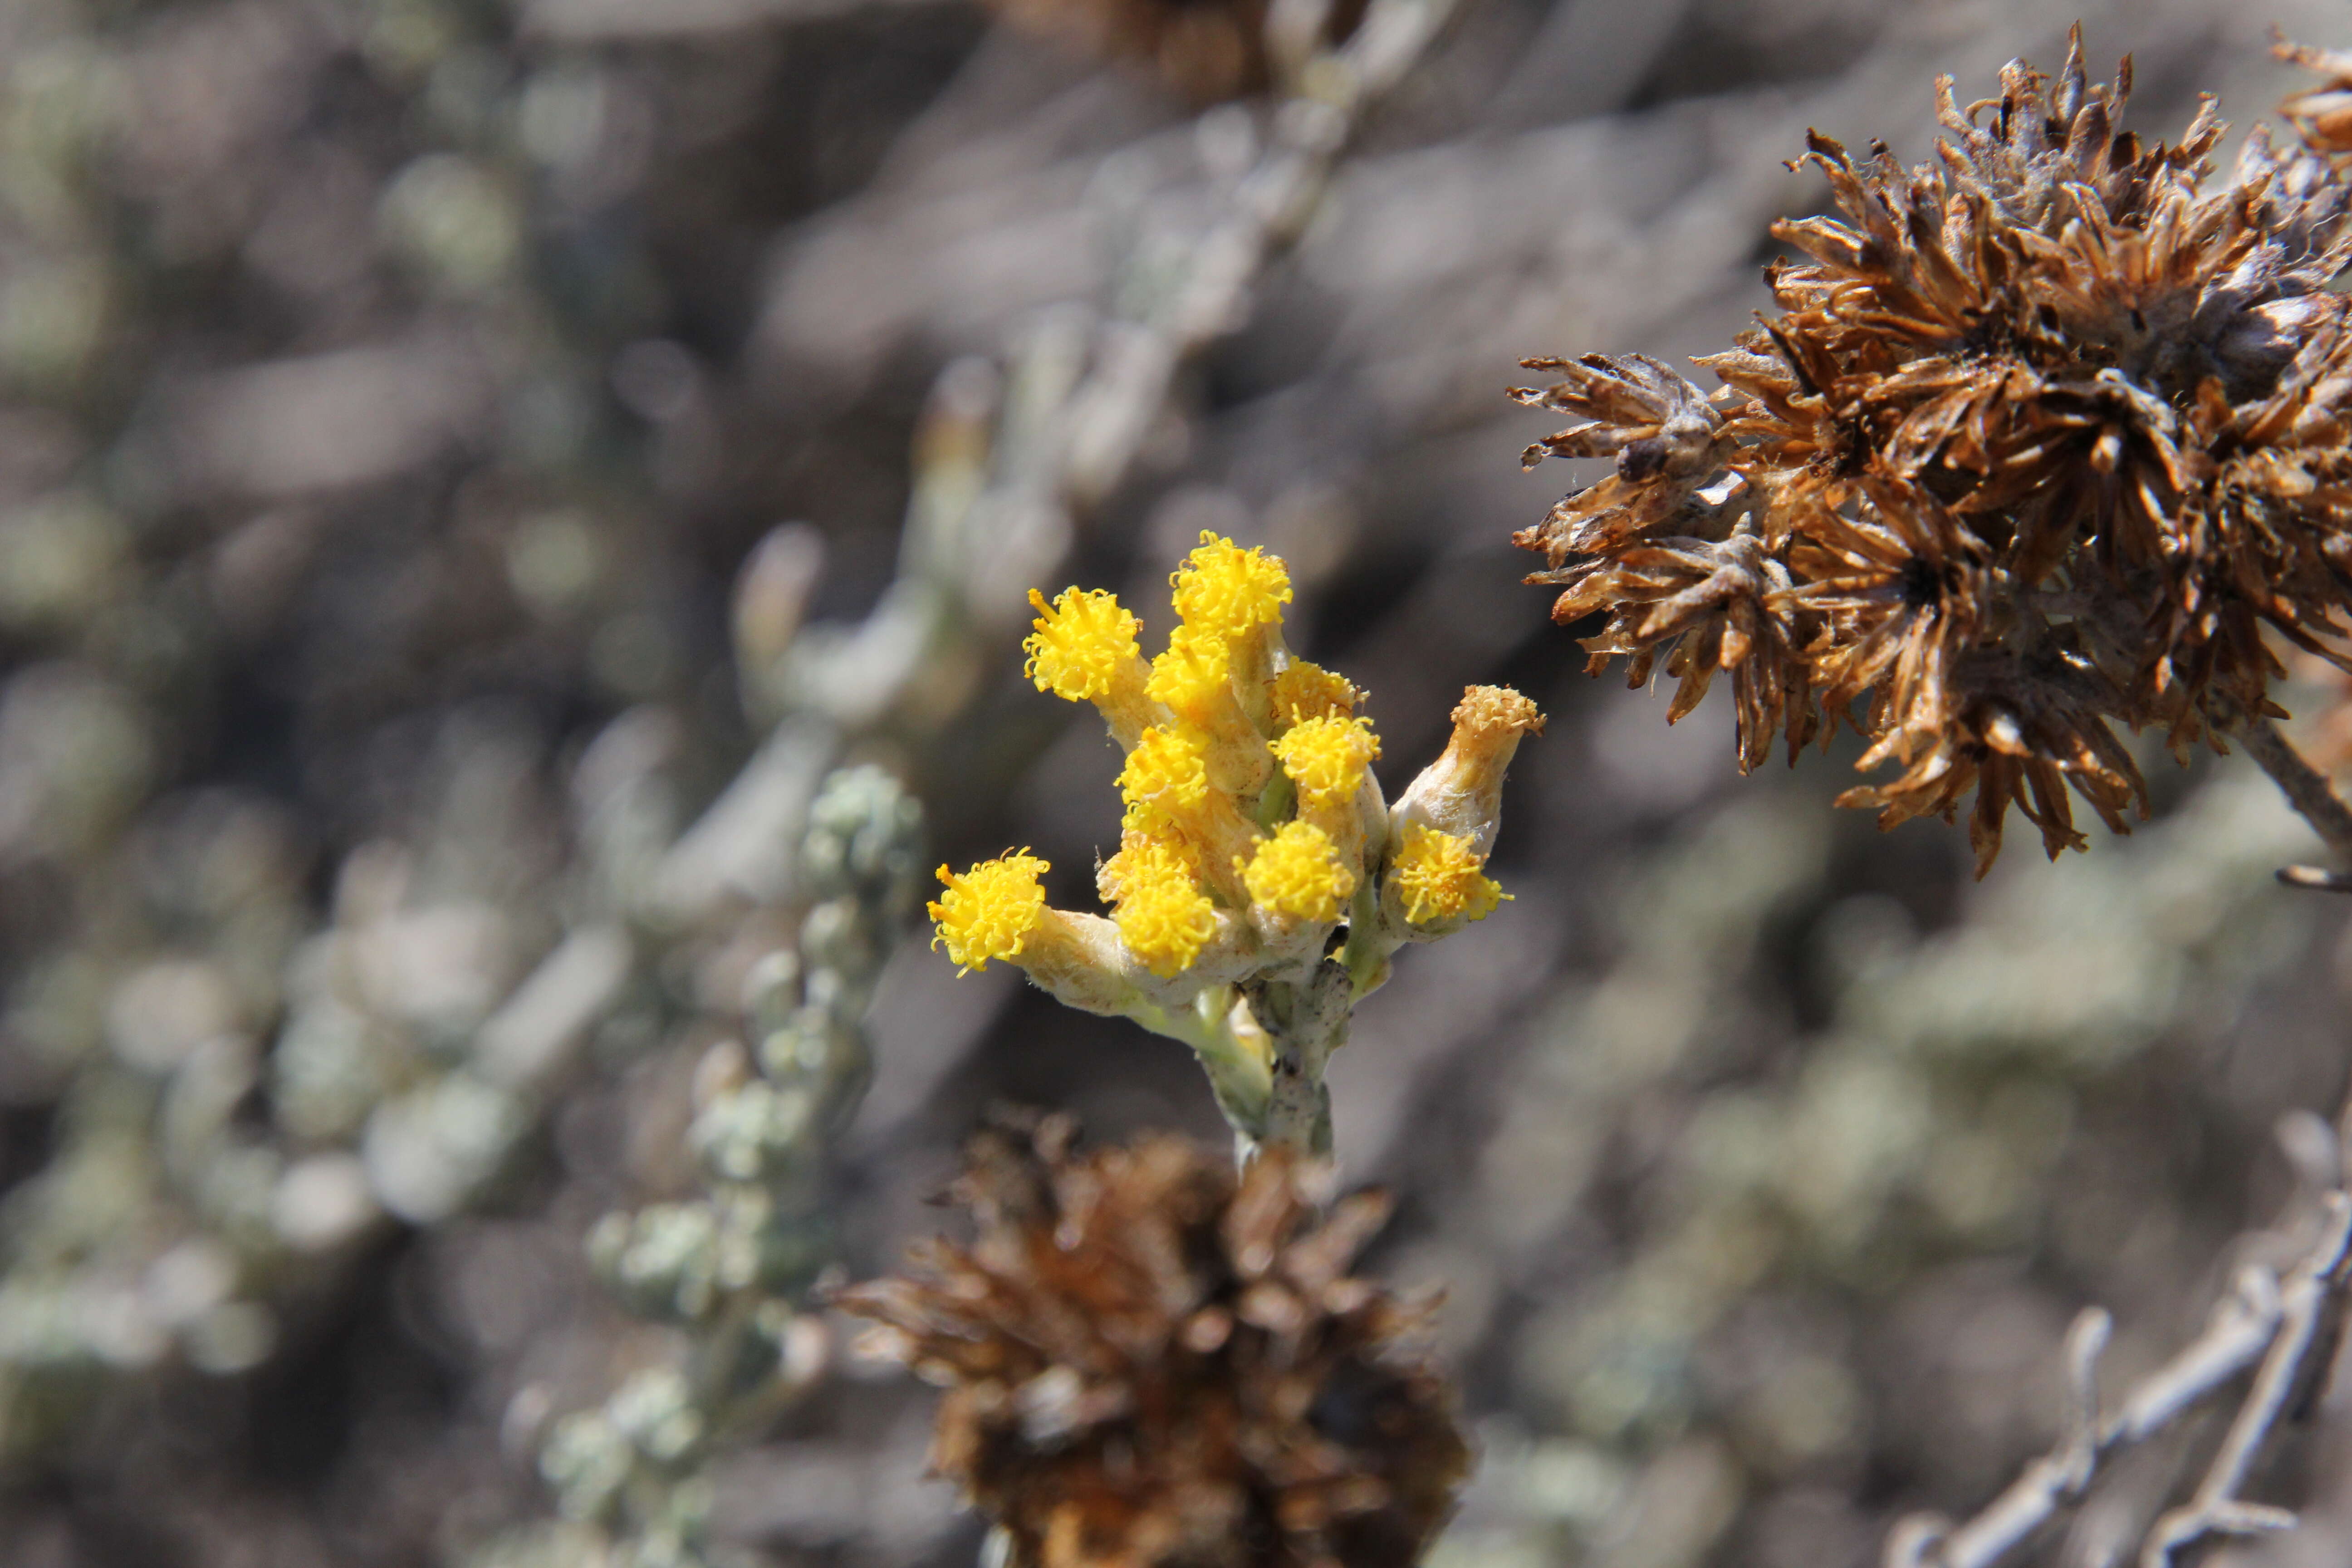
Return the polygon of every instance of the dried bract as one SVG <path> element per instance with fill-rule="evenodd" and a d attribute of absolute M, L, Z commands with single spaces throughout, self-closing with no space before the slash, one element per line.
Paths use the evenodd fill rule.
<path fill-rule="evenodd" d="M 1269 1151 L 1236 1177 L 1228 1162 L 1165 1134 L 1123 1148 L 1075 1153 L 1073 1124 L 1059 1117 L 981 1133 L 951 1195 L 974 1216 L 978 1237 L 968 1248 L 940 1240 L 915 1253 L 918 1274 L 849 1289 L 839 1304 L 883 1324 L 870 1344 L 944 1386 L 931 1462 L 1006 1534 L 1021 1568 L 1409 1568 L 1449 1510 L 1469 1458 L 1445 1379 L 1405 1345 L 1426 1316 L 1346 1269 L 1388 1211 L 1383 1197 L 1360 1193 L 1319 1215 L 1312 1186 L 1321 1169 L 1284 1151 Z"/>
<path fill-rule="evenodd" d="M 1526 455 L 1613 459 L 1614 473 L 1565 499 L 1517 542 L 1547 556 L 1560 622 L 1601 616 L 1591 667 L 1623 656 L 1638 686 L 1658 662 L 1680 682 L 1669 721 L 1695 708 L 1719 670 L 1732 673 L 1743 771 L 1785 734 L 1790 753 L 1847 722 L 1871 742 L 1861 765 L 1900 767 L 1898 779 L 1845 795 L 1891 825 L 1924 814 L 1952 820 L 1971 789 L 1979 871 L 1990 867 L 2012 803 L 2038 826 L 2049 853 L 2081 845 L 2071 796 L 2120 832 L 2147 793 L 2113 726 L 2160 726 L 2176 752 L 2278 710 L 2272 636 L 2340 664 L 2352 600 L 2352 330 L 2331 282 L 2352 258 L 2352 191 L 2332 157 L 2352 146 L 2352 58 L 2281 47 L 2332 79 L 2285 106 L 2306 144 L 2281 152 L 2257 126 L 2227 181 L 2208 189 L 2209 156 L 2225 130 L 2208 101 L 2176 145 L 2147 144 L 2121 127 L 2131 63 L 2108 85 L 2086 79 L 2079 28 L 2054 79 L 2012 61 L 1995 97 L 1963 107 L 1940 78 L 1937 159 L 1907 170 L 1880 143 L 1864 160 L 1816 132 L 1798 163 L 1828 177 L 1839 214 L 1774 226 L 1807 259 L 1768 271 L 1776 307 L 1732 351 L 1696 361 L 1723 384 L 1711 396 L 1668 366 L 1642 356 L 1524 361 L 1560 379 L 1513 395 L 1581 420 Z"/>

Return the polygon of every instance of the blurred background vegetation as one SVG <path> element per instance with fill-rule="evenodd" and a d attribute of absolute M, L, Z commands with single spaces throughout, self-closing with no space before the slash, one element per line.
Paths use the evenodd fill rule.
<path fill-rule="evenodd" d="M 1287 132 L 1263 101 L 1202 106 L 953 0 L 0 0 L 0 1561 L 32 1568 L 719 1562 L 962 1564 L 981 1533 L 921 1472 L 929 1396 L 849 1360 L 809 1287 L 891 1265 L 982 1107 L 1001 1098 L 1077 1110 L 1095 1137 L 1223 1125 L 1182 1048 L 893 940 L 931 865 L 1034 845 L 1069 905 L 1118 832 L 1100 725 L 1020 679 L 1021 591 L 1079 581 L 1144 603 L 1203 527 L 1289 559 L 1293 646 L 1364 685 L 1397 769 L 1433 753 L 1465 683 L 1514 683 L 1553 716 L 1520 757 L 1494 868 L 1517 900 L 1469 934 L 1402 961 L 1330 1073 L 1345 1168 L 1401 1195 L 1375 1271 L 1451 1292 L 1443 1328 L 1484 1458 L 1437 1561 L 1453 1568 L 1861 1563 L 1897 1510 L 1974 1508 L 2056 1429 L 2063 1328 L 2086 1300 L 2116 1310 L 2118 1379 L 2178 1344 L 2293 1176 L 2273 1126 L 2341 1096 L 2351 953 L 2339 905 L 2272 884 L 2312 843 L 2242 758 L 2152 768 L 2159 820 L 2053 868 L 2020 845 L 1978 886 L 1961 832 L 1832 811 L 1853 749 L 1739 780 L 1721 704 L 1668 730 L 1662 696 L 1592 680 L 1507 540 L 1557 496 L 1517 455 L 1549 426 L 1502 398 L 1524 353 L 1709 352 L 1761 306 L 1769 221 L 1821 204 L 1819 180 L 1786 172 L 1807 127 L 1926 157 L 1936 72 L 1975 97 L 2012 54 L 2055 66 L 2071 16 L 2018 0 L 1475 0 L 1369 114 L 1297 236 L 1188 340 L 1162 310 Z M 2317 0 L 2082 4 L 2095 68 L 2136 55 L 2135 128 L 2169 136 L 2210 89 L 2242 128 L 2296 85 L 2263 28 L 2340 47 L 2352 16 Z M 1084 374 L 1137 387 L 1116 460 L 1043 489 L 1022 477 L 1072 407 L 1039 385 Z M 2352 1530 L 2352 1449 L 2328 1426 L 2284 1461 L 2315 1522 L 2272 1553 L 2317 1563 Z M 2105 1562 L 2094 1519 L 2056 1550 Z M 1174 340 L 1161 380 L 1118 368 Z"/>

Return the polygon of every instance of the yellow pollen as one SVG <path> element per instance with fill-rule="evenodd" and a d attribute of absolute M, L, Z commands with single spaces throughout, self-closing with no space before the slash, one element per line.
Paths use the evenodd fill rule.
<path fill-rule="evenodd" d="M 1287 727 L 1316 719 L 1329 718 L 1344 719 L 1351 716 L 1361 694 L 1347 679 L 1307 661 L 1295 661 L 1276 677 L 1272 686 L 1271 707 L 1277 721 Z"/>
<path fill-rule="evenodd" d="M 1099 700 L 1111 692 L 1115 677 L 1122 667 L 1139 657 L 1139 620 L 1120 606 L 1112 592 L 1073 588 L 1063 591 L 1049 606 L 1041 593 L 1032 589 L 1029 601 L 1038 612 L 1033 634 L 1024 640 L 1025 672 L 1039 689 L 1073 701 Z"/>
<path fill-rule="evenodd" d="M 1114 918 L 1125 945 L 1156 975 L 1169 979 L 1192 964 L 1215 934 L 1214 906 L 1195 882 L 1182 858 L 1164 846 L 1146 842 L 1123 849 L 1115 860 L 1121 863 L 1117 879 L 1118 900 Z"/>
<path fill-rule="evenodd" d="M 933 948 L 943 945 L 961 972 L 983 969 L 990 959 L 1012 959 L 1019 955 L 1045 910 L 1045 895 L 1037 879 L 1049 868 L 1048 862 L 1024 850 L 974 865 L 969 872 L 958 876 L 943 864 L 936 873 L 947 890 L 940 900 L 929 904 L 928 910 L 936 925 Z"/>
<path fill-rule="evenodd" d="M 1172 631 L 1167 650 L 1154 659 L 1145 694 L 1180 713 L 1202 713 L 1230 690 L 1230 654 L 1225 639 L 1187 624 Z"/>
<path fill-rule="evenodd" d="M 1358 791 L 1370 761 L 1380 754 L 1379 741 L 1364 719 L 1317 718 L 1295 725 L 1273 743 L 1273 751 L 1297 788 L 1302 803 L 1319 808 L 1341 805 Z"/>
<path fill-rule="evenodd" d="M 1355 889 L 1356 876 L 1341 862 L 1330 836 L 1310 824 L 1296 821 L 1285 825 L 1274 837 L 1262 844 L 1242 872 L 1252 902 L 1278 913 L 1319 923 L 1334 922 Z"/>
<path fill-rule="evenodd" d="M 1171 575 L 1175 607 L 1187 625 L 1228 639 L 1239 637 L 1261 625 L 1280 623 L 1282 609 L 1294 597 L 1284 562 L 1255 547 L 1244 552 L 1229 540 L 1203 531 L 1199 547 L 1191 552 L 1184 566 Z"/>
<path fill-rule="evenodd" d="M 1204 757 L 1200 744 L 1175 730 L 1157 725 L 1145 731 L 1129 754 L 1118 781 L 1124 800 L 1130 808 L 1148 806 L 1166 816 L 1205 801 L 1208 786 Z"/>
<path fill-rule="evenodd" d="M 1394 862 L 1407 921 L 1416 924 L 1427 924 L 1465 915 L 1472 921 L 1483 920 L 1500 901 L 1510 898 L 1495 881 L 1483 874 L 1483 861 L 1469 839 L 1417 824 L 1408 825 Z"/>

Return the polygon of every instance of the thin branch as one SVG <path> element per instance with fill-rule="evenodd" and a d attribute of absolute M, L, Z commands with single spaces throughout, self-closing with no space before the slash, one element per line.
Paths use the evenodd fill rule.
<path fill-rule="evenodd" d="M 2313 1375 L 2312 1351 L 2333 1335 L 2323 1331 L 2343 1281 L 2347 1245 L 2352 1245 L 2352 1199 L 2340 1190 L 2326 1194 L 2324 1226 L 2317 1245 L 2299 1261 L 2279 1291 L 2280 1324 L 2247 1397 L 2189 1504 L 2165 1514 L 2152 1531 L 2141 1558 L 2142 1568 L 2168 1568 L 2176 1552 L 2210 1535 L 2262 1533 L 2292 1527 L 2297 1521 L 2291 1510 L 2246 1501 L 2238 1496 L 2253 1464 Z"/>
<path fill-rule="evenodd" d="M 2305 818 L 2339 858 L 2352 863 L 2352 805 L 2347 805 L 2324 773 L 2310 764 L 2269 719 L 2255 717 L 2245 720 L 2237 730 L 2249 753 L 2281 789 L 2291 805 Z M 2352 892 L 2352 874 L 2294 866 L 2280 870 L 2279 879 L 2289 885 L 2334 891 Z"/>
<path fill-rule="evenodd" d="M 2053 1451 L 2030 1464 L 2011 1485 L 1974 1518 L 1958 1524 L 1931 1514 L 1907 1516 L 1890 1533 L 1883 1561 L 1889 1568 L 1992 1568 L 2088 1493 L 2106 1459 L 2147 1442 L 2226 1389 L 2251 1368 L 2255 1373 L 2227 1434 L 2189 1500 L 2160 1517 L 2143 1546 L 2140 1568 L 2168 1568 L 2180 1551 L 2213 1536 L 2254 1533 L 2292 1527 L 2294 1513 L 2239 1496 L 2257 1462 L 2282 1426 L 2295 1417 L 2330 1360 L 2345 1312 L 2347 1275 L 2352 1272 L 2352 1205 L 2340 1160 L 2330 1170 L 2316 1237 L 2282 1279 L 2272 1268 L 2255 1264 L 2240 1271 L 2230 1294 L 2217 1303 L 2202 1333 L 2136 1388 L 2113 1417 L 2099 1421 L 2095 1363 L 2111 1329 L 2107 1313 L 2095 1307 L 2077 1317 L 2067 1341 L 2068 1398 L 2064 1427 Z"/>

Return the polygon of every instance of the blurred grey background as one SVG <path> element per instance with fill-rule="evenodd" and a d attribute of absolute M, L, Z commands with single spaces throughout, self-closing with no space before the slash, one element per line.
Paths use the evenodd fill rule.
<path fill-rule="evenodd" d="M 758 953 L 788 942 L 806 900 L 758 879 L 723 835 L 684 894 L 671 847 L 757 759 L 781 711 L 745 661 L 870 618 L 896 574 L 924 410 L 1039 336 L 1107 316 L 1210 227 L 1269 134 L 1263 104 L 1187 105 L 1150 80 L 938 0 L 0 0 L 0 1563 L 44 1568 L 594 1562 L 536 1473 L 544 1432 L 677 1344 L 624 1312 L 583 1258 L 597 1216 L 693 1193 L 693 1085 Z M 1517 900 L 1463 938 L 1404 954 L 1331 1072 L 1345 1168 L 1402 1198 L 1375 1271 L 1450 1292 L 1442 1331 L 1484 1454 L 1444 1568 L 1859 1564 L 1901 1510 L 1975 1508 L 2056 1431 L 2060 1335 L 2085 1301 L 2116 1310 L 2119 1379 L 2177 1345 L 2293 1180 L 2272 1129 L 2292 1109 L 2332 1110 L 2346 1084 L 2344 913 L 2269 877 L 2314 846 L 2243 759 L 2149 762 L 2159 819 L 2053 867 L 2020 841 L 1978 886 L 1961 831 L 1832 810 L 1854 749 L 1738 778 L 1722 699 L 1669 731 L 1661 695 L 1591 679 L 1508 542 L 1573 476 L 1517 467 L 1543 422 L 1504 399 L 1522 354 L 1710 352 L 1763 307 L 1769 223 L 1826 195 L 1785 167 L 1808 129 L 1927 156 L 1935 74 L 1979 97 L 2013 54 L 2054 68 L 2079 13 L 2095 71 L 2136 56 L 2132 127 L 2168 137 L 2211 89 L 2240 131 L 2301 82 L 2267 54 L 2267 25 L 2323 47 L 2352 45 L 2352 10 L 2316 0 L 2136 0 L 2055 11 L 2021 0 L 1473 0 L 1362 129 L 1303 233 L 1151 408 L 1115 486 L 1013 559 L 1121 596 L 1163 631 L 1165 575 L 1204 527 L 1288 557 L 1294 646 L 1368 687 L 1392 788 L 1434 753 L 1463 684 L 1515 683 L 1553 716 L 1517 764 L 1494 869 Z M 870 1091 L 824 1154 L 825 1243 L 856 1278 L 891 1267 L 981 1109 L 999 1098 L 1075 1109 L 1096 1137 L 1223 1125 L 1180 1047 L 1055 1006 L 1001 968 L 963 979 L 916 938 L 880 972 Z M 897 772 L 927 809 L 930 864 L 1034 845 L 1073 904 L 1116 839 L 1115 758 L 1094 719 L 1033 691 L 1001 615 L 908 678 L 922 721 L 856 724 L 839 753 Z M 980 1531 L 921 1471 L 929 1395 L 837 1356 L 813 1313 L 809 1387 L 713 1467 L 714 1552 L 876 1568 L 972 1562 Z M 2323 1563 L 2352 1522 L 2345 1440 L 2325 1421 L 2274 1480 L 2321 1507 L 2284 1557 Z M 2049 1556 L 2102 1562 L 2119 1526 L 2087 1517 Z M 627 910 L 619 957 L 583 937 L 599 909 Z M 459 1071 L 543 1046 L 528 1074 Z"/>

